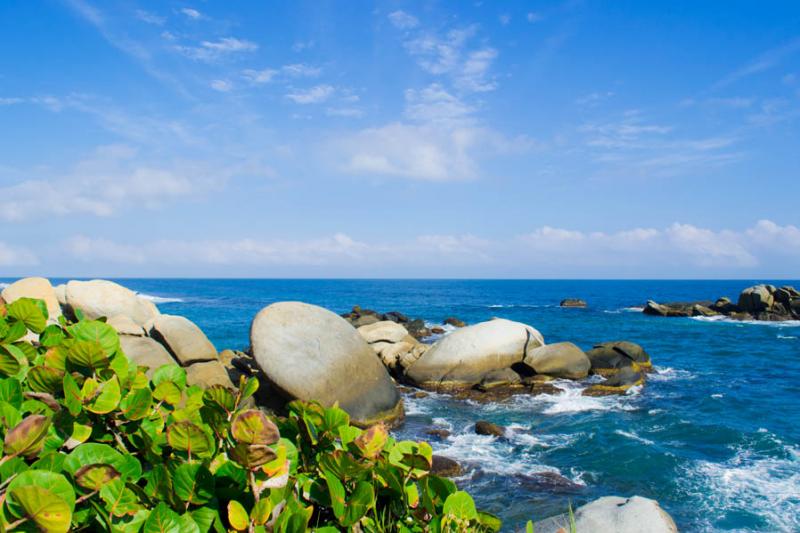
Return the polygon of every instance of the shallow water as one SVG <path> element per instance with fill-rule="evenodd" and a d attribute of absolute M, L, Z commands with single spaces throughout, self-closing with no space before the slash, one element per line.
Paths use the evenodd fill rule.
<path fill-rule="evenodd" d="M 282 300 L 301 300 L 344 312 L 356 304 L 381 311 L 396 310 L 437 323 L 452 314 L 471 323 L 495 317 L 524 321 L 540 330 L 548 343 L 569 340 L 588 350 L 597 341 L 626 339 L 644 345 L 658 369 L 643 389 L 623 397 L 587 398 L 573 382 L 559 382 L 564 394 L 518 398 L 506 404 L 479 405 L 435 394 L 423 399 L 407 398 L 407 423 L 398 431 L 402 437 L 425 438 L 425 429 L 446 426 L 453 434 L 443 442 L 431 442 L 437 452 L 459 460 L 469 468 L 459 484 L 472 492 L 481 507 L 503 517 L 508 531 L 530 519 L 539 519 L 604 495 L 640 495 L 657 499 L 684 531 L 799 531 L 800 523 L 800 322 L 768 324 L 682 318 L 657 318 L 641 315 L 640 308 L 649 297 L 658 301 L 733 298 L 752 281 L 554 281 L 244 280 L 121 280 L 123 284 L 153 297 L 163 312 L 184 315 L 198 323 L 219 349 L 247 347 L 250 320 L 263 305 Z M 511 428 L 507 441 L 473 434 L 472 426 L 477 419 L 486 419 Z M 556 471 L 575 483 L 552 490 L 531 474 Z M 589 309 L 561 309 L 556 304 L 565 297 L 579 297 L 589 301 Z"/>

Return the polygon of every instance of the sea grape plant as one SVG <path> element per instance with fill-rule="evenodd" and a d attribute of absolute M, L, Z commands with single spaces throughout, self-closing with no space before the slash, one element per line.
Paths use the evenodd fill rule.
<path fill-rule="evenodd" d="M 497 531 L 501 524 L 495 517 L 477 511 L 472 498 L 448 480 L 431 474 L 432 450 L 426 442 L 396 441 L 382 424 L 363 429 L 353 426 L 346 411 L 312 402 L 290 402 L 285 417 L 272 416 L 255 407 L 252 398 L 259 386 L 257 379 L 241 377 L 237 388 L 187 386 L 185 369 L 171 364 L 152 370 L 138 366 L 124 355 L 116 331 L 103 320 L 86 320 L 76 311 L 77 321 L 49 321 L 46 305 L 38 300 L 23 298 L 6 305 L 0 301 L 0 423 L 3 445 L 0 461 L 0 531 L 87 531 L 196 533 L 232 531 L 263 532 Z"/>

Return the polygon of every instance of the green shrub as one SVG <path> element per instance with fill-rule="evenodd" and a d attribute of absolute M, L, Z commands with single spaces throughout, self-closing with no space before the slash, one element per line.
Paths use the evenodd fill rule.
<path fill-rule="evenodd" d="M 259 382 L 242 378 L 236 391 L 217 385 L 205 389 L 187 385 L 185 370 L 174 364 L 155 369 L 150 378 L 123 354 L 116 331 L 100 319 L 47 325 L 47 309 L 41 301 L 23 298 L 0 308 L 0 382 L 0 424 L 3 436 L 3 452 L 0 458 L 0 530 L 65 532 L 69 530 L 137 532 L 273 531 L 277 532 L 390 531 L 497 531 L 501 523 L 493 516 L 478 512 L 471 497 L 448 480 L 430 474 L 433 451 L 426 442 L 395 441 L 381 424 L 362 430 L 350 425 L 346 411 L 313 403 L 291 402 L 287 417 L 274 419 L 250 407 Z M 38 334 L 37 342 L 24 340 Z"/>

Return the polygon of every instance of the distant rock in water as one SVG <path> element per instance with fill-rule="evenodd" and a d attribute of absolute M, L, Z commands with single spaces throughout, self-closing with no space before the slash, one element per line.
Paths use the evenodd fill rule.
<path fill-rule="evenodd" d="M 575 529 L 578 533 L 588 532 L 607 533 L 677 533 L 678 529 L 673 519 L 659 505 L 657 501 L 639 496 L 624 498 L 616 496 L 606 496 L 593 501 L 574 511 Z M 538 533 L 558 533 L 562 531 L 570 531 L 570 522 L 569 517 L 566 513 L 534 523 L 534 530 Z"/>
<path fill-rule="evenodd" d="M 760 284 L 743 289 L 735 305 L 728 297 L 721 297 L 712 303 L 707 301 L 660 303 L 649 300 L 643 310 L 644 314 L 655 316 L 670 317 L 702 317 L 725 316 L 735 320 L 783 321 L 800 319 L 800 293 L 794 287 L 788 286 L 777 288 L 772 285 Z"/>
<path fill-rule="evenodd" d="M 439 455 L 432 455 L 432 462 L 431 473 L 443 477 L 456 477 L 462 474 L 463 470 L 460 464 L 455 460 Z"/>
<path fill-rule="evenodd" d="M 587 304 L 585 300 L 574 298 L 568 298 L 560 301 L 560 307 L 579 308 L 586 308 Z"/>
<path fill-rule="evenodd" d="M 505 428 L 499 425 L 483 420 L 476 422 L 475 427 L 475 433 L 479 435 L 493 436 L 498 437 L 504 437 L 506 432 Z"/>

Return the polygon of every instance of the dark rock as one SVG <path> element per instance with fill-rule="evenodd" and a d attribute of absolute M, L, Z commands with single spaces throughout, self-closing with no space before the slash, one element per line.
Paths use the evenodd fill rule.
<path fill-rule="evenodd" d="M 641 368 L 648 369 L 653 368 L 649 354 L 638 344 L 626 341 L 615 341 L 613 342 L 607 342 L 596 345 L 590 350 L 585 352 L 592 365 L 592 372 L 597 374 L 606 375 L 616 373 L 617 370 L 631 366 L 636 362 Z"/>
<path fill-rule="evenodd" d="M 354 319 L 350 320 L 351 324 L 356 328 L 380 322 L 380 318 L 373 314 L 369 314 L 371 315 L 366 315 L 360 316 Z"/>
<path fill-rule="evenodd" d="M 692 308 L 692 316 L 703 316 L 707 317 L 720 315 L 720 313 L 710 308 L 700 304 L 695 304 Z"/>
<path fill-rule="evenodd" d="M 584 489 L 584 485 L 577 484 L 564 476 L 554 472 L 544 471 L 546 472 L 538 472 L 530 474 L 519 474 L 514 476 L 515 480 L 527 489 L 538 492 L 559 493 L 569 493 L 578 492 Z"/>
<path fill-rule="evenodd" d="M 738 307 L 732 303 L 730 299 L 726 297 L 720 297 L 710 308 L 723 314 L 728 315 L 738 311 Z"/>
<path fill-rule="evenodd" d="M 582 394 L 586 396 L 603 396 L 619 394 L 623 394 L 633 386 L 644 384 L 644 374 L 639 370 L 638 365 L 633 364 L 635 366 L 623 368 L 600 384 L 593 385 L 584 390 Z"/>
<path fill-rule="evenodd" d="M 454 460 L 440 455 L 432 455 L 432 462 L 431 473 L 443 477 L 456 477 L 460 475 L 463 470 L 460 464 Z"/>
<path fill-rule="evenodd" d="M 520 383 L 521 379 L 520 375 L 510 368 L 505 368 L 491 371 L 485 375 L 480 384 L 484 389 L 488 389 L 499 386 Z"/>
<path fill-rule="evenodd" d="M 487 421 L 482 420 L 475 423 L 475 433 L 481 435 L 487 435 L 499 437 L 505 437 L 505 428 L 501 426 Z"/>
<path fill-rule="evenodd" d="M 774 301 L 773 292 L 775 292 L 774 287 L 766 285 L 756 285 L 747 288 L 742 291 L 739 297 L 738 306 L 742 311 L 755 314 L 769 310 L 772 306 Z M 772 287 L 773 291 L 770 291 L 770 287 Z"/>
<path fill-rule="evenodd" d="M 432 327 L 430 330 L 432 334 L 444 334 L 445 332 L 446 331 L 442 328 L 437 326 L 436 327 Z"/>
<path fill-rule="evenodd" d="M 587 304 L 585 300 L 574 298 L 569 298 L 561 301 L 560 304 L 561 307 L 580 308 L 586 308 Z"/>
<path fill-rule="evenodd" d="M 455 317 L 447 317 L 443 322 L 443 324 L 447 325 L 451 325 L 455 327 L 461 328 L 466 326 L 465 322 Z"/>
<path fill-rule="evenodd" d="M 429 393 L 428 393 L 424 391 L 415 391 L 412 396 L 417 399 L 421 399 L 429 396 Z"/>
<path fill-rule="evenodd" d="M 425 322 L 421 319 L 417 319 L 407 322 L 406 326 L 405 326 L 411 336 L 418 340 L 427 337 L 431 335 L 430 329 L 426 327 Z"/>
<path fill-rule="evenodd" d="M 438 428 L 434 428 L 426 431 L 425 433 L 440 440 L 444 440 L 451 435 L 450 430 Z"/>
<path fill-rule="evenodd" d="M 382 315 L 382 320 L 390 320 L 394 322 L 401 323 L 407 323 L 409 320 L 407 316 L 397 311 L 391 311 Z"/>

